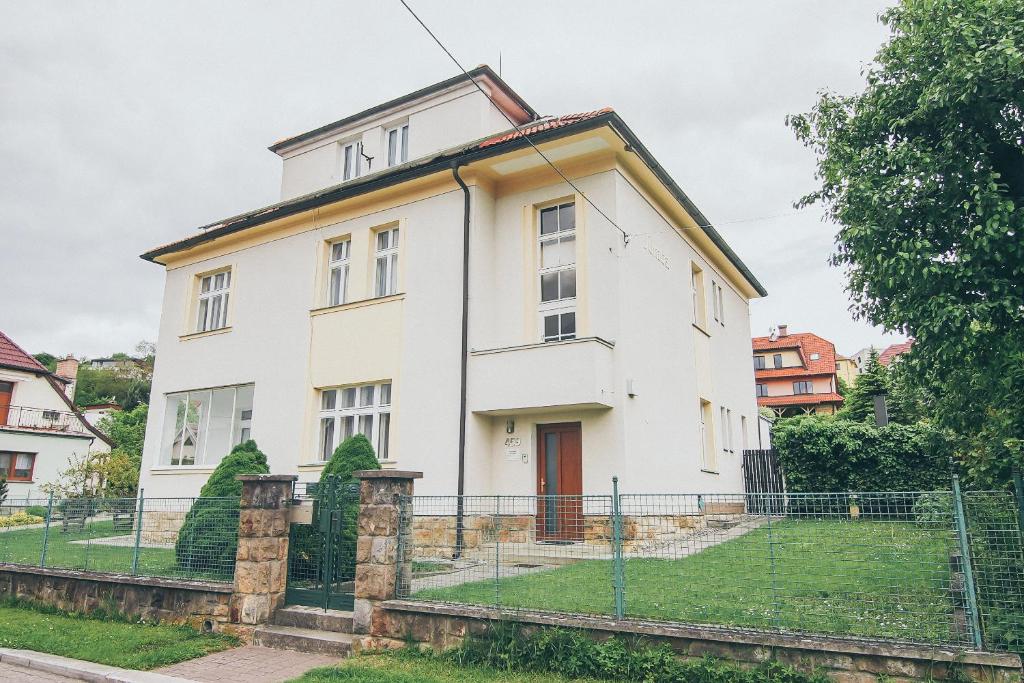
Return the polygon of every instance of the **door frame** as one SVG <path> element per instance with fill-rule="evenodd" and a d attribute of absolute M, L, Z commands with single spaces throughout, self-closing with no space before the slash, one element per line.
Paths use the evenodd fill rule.
<path fill-rule="evenodd" d="M 582 421 L 573 421 L 541 424 L 536 424 L 537 446 L 537 464 L 535 482 L 537 494 L 536 537 L 538 541 L 583 541 L 583 520 L 582 441 Z M 561 490 L 562 480 L 558 481 L 559 492 L 550 495 L 570 497 L 557 499 L 557 507 L 555 511 L 558 529 L 552 533 L 548 531 L 546 524 L 550 500 L 541 485 L 541 481 L 544 476 L 547 462 L 547 453 L 544 442 L 544 434 L 552 432 L 575 433 L 579 440 L 579 491 L 566 493 Z"/>

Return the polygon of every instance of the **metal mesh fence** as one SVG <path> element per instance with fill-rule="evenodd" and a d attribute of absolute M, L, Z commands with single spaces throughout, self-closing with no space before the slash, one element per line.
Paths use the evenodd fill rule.
<path fill-rule="evenodd" d="M 11 501 L 0 507 L 0 563 L 160 577 L 220 581 L 233 580 L 238 534 L 239 498 L 37 498 Z"/>
<path fill-rule="evenodd" d="M 400 560 L 411 565 L 411 572 L 399 572 L 398 595 L 418 599 L 522 609 L 962 646 L 1024 651 L 1024 562 L 1017 508 L 1012 494 L 968 493 L 962 501 L 951 491 L 932 492 L 833 494 L 669 494 L 594 496 L 556 496 L 410 497 L 403 501 Z"/>

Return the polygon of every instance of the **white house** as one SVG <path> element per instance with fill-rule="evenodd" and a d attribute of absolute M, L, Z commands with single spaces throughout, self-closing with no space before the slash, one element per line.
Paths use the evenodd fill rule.
<path fill-rule="evenodd" d="M 232 444 L 252 436 L 268 456 L 273 472 L 296 472 L 303 481 L 318 478 L 324 460 L 345 436 L 360 430 L 370 438 L 386 466 L 425 472 L 416 491 L 429 494 L 607 494 L 615 474 L 626 492 L 740 491 L 742 447 L 756 447 L 758 425 L 750 355 L 748 301 L 766 292 L 729 246 L 612 109 L 542 118 L 488 67 L 482 67 L 270 146 L 284 160 L 281 202 L 205 226 L 193 235 L 142 255 L 167 270 L 141 484 L 149 496 L 194 495 Z M 557 172 L 530 146 L 531 141 L 559 168 Z"/>
<path fill-rule="evenodd" d="M 77 361 L 70 359 L 58 362 L 57 373 L 52 373 L 0 331 L 0 473 L 8 482 L 8 504 L 44 496 L 42 485 L 55 482 L 74 460 L 81 459 L 91 451 L 110 451 L 110 443 L 107 437 L 90 424 L 72 402 L 77 366 Z"/>

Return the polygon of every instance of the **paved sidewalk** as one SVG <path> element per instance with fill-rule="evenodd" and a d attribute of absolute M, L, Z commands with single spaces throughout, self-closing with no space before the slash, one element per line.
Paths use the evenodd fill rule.
<path fill-rule="evenodd" d="M 156 670 L 157 673 L 184 678 L 201 683 L 279 683 L 299 676 L 309 669 L 339 663 L 342 659 L 334 656 L 268 648 L 256 646 L 244 646 L 209 655 Z"/>
<path fill-rule="evenodd" d="M 60 675 L 11 664 L 0 662 L 0 681 L 5 683 L 10 682 L 39 683 L 61 683 L 69 681 L 76 681 L 81 679 L 71 678 Z"/>
<path fill-rule="evenodd" d="M 0 681 L 28 681 L 32 683 L 62 681 L 86 681 L 112 683 L 191 683 L 186 680 L 156 673 L 125 669 L 51 654 L 20 649 L 0 648 Z"/>

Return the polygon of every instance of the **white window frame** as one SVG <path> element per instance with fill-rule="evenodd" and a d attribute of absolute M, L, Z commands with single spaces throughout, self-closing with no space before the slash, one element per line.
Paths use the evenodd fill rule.
<path fill-rule="evenodd" d="M 340 305 L 348 302 L 348 286 L 350 274 L 351 239 L 347 237 L 328 243 L 327 306 L 333 306 Z"/>
<path fill-rule="evenodd" d="M 742 450 L 749 450 L 748 420 L 745 415 L 741 415 L 740 420 L 741 442 Z"/>
<path fill-rule="evenodd" d="M 717 456 L 713 436 L 714 432 L 713 419 L 713 412 L 711 402 L 698 397 L 698 414 L 701 454 L 701 469 L 708 472 L 715 472 L 717 467 Z"/>
<path fill-rule="evenodd" d="M 577 338 L 578 331 L 578 320 L 576 314 L 576 305 L 578 294 L 577 268 L 578 264 L 576 204 L 574 199 L 538 208 L 537 213 L 537 230 L 536 255 L 538 267 L 538 313 L 541 338 L 543 342 L 563 341 Z M 571 262 L 545 266 L 543 259 L 545 245 L 556 245 L 571 242 L 574 247 Z M 544 301 L 543 282 L 546 276 L 556 278 L 557 298 Z M 542 230 L 543 215 L 549 212 L 555 213 L 556 229 L 553 233 L 544 234 Z M 572 206 L 573 221 L 571 227 L 561 228 L 562 209 Z M 571 295 L 563 295 L 563 277 L 568 281 L 571 273 Z M 549 334 L 547 330 L 547 324 L 549 317 L 557 320 L 555 333 Z"/>
<path fill-rule="evenodd" d="M 723 287 L 712 279 L 712 294 L 714 314 L 714 318 L 721 326 L 725 326 Z"/>
<path fill-rule="evenodd" d="M 173 430 L 169 441 L 162 439 L 158 463 L 159 467 L 197 467 L 215 465 L 220 461 L 210 461 L 208 445 L 214 397 L 215 392 L 232 390 L 232 402 L 230 416 L 231 423 L 225 450 L 214 455 L 219 458 L 226 456 L 229 449 L 251 437 L 253 421 L 253 408 L 240 409 L 238 395 L 240 390 L 254 388 L 254 383 L 213 388 L 192 390 L 167 394 L 166 399 L 175 408 L 166 412 L 166 417 L 174 421 L 171 425 L 164 424 L 165 435 L 168 429 Z M 181 462 L 181 444 L 175 457 L 174 444 L 188 423 L 184 422 L 181 431 L 177 425 L 177 406 L 183 401 L 187 407 L 194 398 L 201 401 L 201 411 L 199 415 L 194 436 L 195 440 L 193 460 L 188 463 Z M 255 401 L 254 394 L 251 400 Z"/>
<path fill-rule="evenodd" d="M 704 330 L 707 324 L 707 313 L 704 283 L 704 274 L 702 269 L 695 263 L 691 261 L 691 295 L 693 312 L 692 317 L 693 324 Z"/>
<path fill-rule="evenodd" d="M 384 139 L 384 149 L 388 167 L 399 165 L 408 161 L 408 153 L 409 125 L 407 121 L 385 130 Z M 390 143 L 392 133 L 396 134 L 396 145 L 394 150 L 392 150 Z"/>
<path fill-rule="evenodd" d="M 362 173 L 361 163 L 362 157 L 362 143 L 359 139 L 342 144 L 341 153 L 341 174 L 343 182 L 359 177 Z"/>
<path fill-rule="evenodd" d="M 793 387 L 793 395 L 809 395 L 815 393 L 814 388 L 813 382 L 809 380 L 794 380 L 792 385 Z M 807 388 L 809 391 L 797 391 L 797 385 L 806 385 L 800 388 Z"/>
<path fill-rule="evenodd" d="M 326 462 L 338 446 L 348 437 L 360 432 L 365 419 L 370 418 L 369 439 L 379 460 L 383 462 L 392 461 L 389 444 L 391 428 L 392 381 L 385 381 L 376 383 L 322 388 L 319 392 L 319 410 L 317 420 L 317 441 L 316 462 Z M 372 401 L 364 403 L 367 390 L 372 390 Z M 346 405 L 346 396 L 351 396 L 351 405 Z"/>
<path fill-rule="evenodd" d="M 380 297 L 389 296 L 398 293 L 399 230 L 399 226 L 379 230 L 374 233 L 375 257 L 374 282 L 374 297 Z"/>
<path fill-rule="evenodd" d="M 222 329 L 228 326 L 228 309 L 232 270 L 229 268 L 207 274 L 198 277 L 197 287 L 195 332 L 204 332 Z M 219 288 L 217 278 L 221 278 Z"/>

